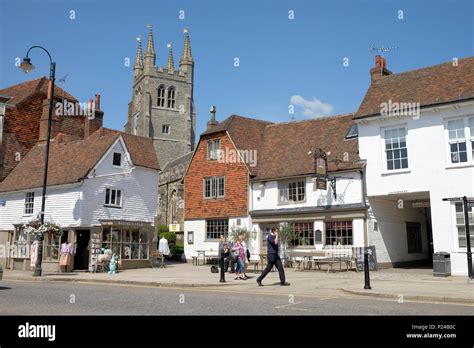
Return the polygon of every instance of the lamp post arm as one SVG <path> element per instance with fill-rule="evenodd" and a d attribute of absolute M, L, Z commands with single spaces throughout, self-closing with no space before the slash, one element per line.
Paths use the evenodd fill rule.
<path fill-rule="evenodd" d="M 34 48 L 38 48 L 43 50 L 48 55 L 50 62 L 50 64 L 53 64 L 52 58 L 50 54 L 45 48 L 41 46 L 36 45 L 31 47 L 30 47 L 27 52 L 26 56 L 28 59 L 30 51 Z"/>

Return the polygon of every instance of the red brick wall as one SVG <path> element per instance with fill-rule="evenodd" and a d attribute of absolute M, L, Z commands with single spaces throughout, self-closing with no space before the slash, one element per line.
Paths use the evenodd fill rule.
<path fill-rule="evenodd" d="M 245 216 L 248 212 L 248 179 L 249 175 L 246 166 L 242 163 L 221 163 L 207 160 L 207 140 L 216 138 L 220 138 L 221 142 L 221 149 L 235 149 L 232 143 L 225 132 L 220 133 L 203 137 L 199 143 L 198 147 L 185 177 L 185 219 L 228 217 Z M 209 176 L 225 176 L 225 197 L 214 199 L 203 199 L 203 182 L 204 178 Z"/>
<path fill-rule="evenodd" d="M 43 111 L 43 101 L 46 97 L 45 93 L 33 95 L 18 106 L 13 108 L 6 108 L 3 132 L 3 141 L 0 145 L 0 182 L 13 170 L 18 163 L 16 160 L 16 153 L 19 153 L 22 160 L 27 153 L 38 141 L 40 132 L 40 122 Z M 52 133 L 52 137 L 56 136 L 58 132 L 73 136 L 74 139 L 82 139 L 84 135 L 84 123 L 87 116 L 55 116 L 53 113 Z M 102 126 L 102 117 L 98 117 L 91 121 L 91 130 L 96 130 Z M 62 101 L 59 97 L 56 101 Z"/>
<path fill-rule="evenodd" d="M 14 168 L 18 163 L 15 158 L 18 151 L 22 159 L 30 149 L 36 144 L 39 133 L 39 123 L 42 112 L 42 97 L 34 96 L 19 106 L 14 108 L 6 108 L 3 132 L 3 141 L 1 145 L 2 159 L 3 168 L 0 174 L 0 181 L 2 181 Z"/>

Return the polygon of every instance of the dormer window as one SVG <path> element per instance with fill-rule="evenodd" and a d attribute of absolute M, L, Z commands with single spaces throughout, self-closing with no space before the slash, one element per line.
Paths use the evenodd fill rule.
<path fill-rule="evenodd" d="M 113 165 L 116 166 L 121 166 L 121 160 L 122 154 L 117 152 L 114 152 L 113 157 Z"/>
<path fill-rule="evenodd" d="M 345 140 L 346 139 L 350 139 L 359 137 L 358 136 L 358 127 L 355 123 L 354 125 L 352 125 L 346 134 Z"/>

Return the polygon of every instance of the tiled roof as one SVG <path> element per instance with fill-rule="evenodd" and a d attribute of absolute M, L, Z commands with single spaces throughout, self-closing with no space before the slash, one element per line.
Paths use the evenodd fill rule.
<path fill-rule="evenodd" d="M 0 90 L 0 94 L 3 95 L 12 97 L 7 103 L 16 105 L 21 103 L 31 96 L 38 93 L 47 94 L 48 87 L 48 83 L 49 79 L 45 77 L 41 77 L 36 79 L 17 84 Z M 54 93 L 57 98 L 64 96 L 64 98 L 72 102 L 76 102 L 77 100 L 75 97 L 65 91 L 61 88 L 59 86 L 55 85 Z"/>
<path fill-rule="evenodd" d="M 49 161 L 48 186 L 72 183 L 78 182 L 87 175 L 118 137 L 122 136 L 135 166 L 141 166 L 157 170 L 159 169 L 158 163 L 151 139 L 136 136 L 105 128 L 100 128 L 85 140 L 73 141 L 60 141 L 62 134 L 57 136 L 51 143 Z M 37 143 L 0 185 L 0 192 L 13 191 L 41 187 L 43 179 L 45 148 L 45 143 Z"/>
<path fill-rule="evenodd" d="M 215 126 L 201 134 L 201 136 L 217 133 L 225 131 L 227 132 L 238 150 L 257 150 L 257 156 L 262 142 L 264 131 L 267 126 L 273 124 L 270 122 L 236 115 L 232 115 Z M 248 168 L 252 175 L 257 175 L 258 165 L 254 167 L 248 166 Z"/>
<path fill-rule="evenodd" d="M 264 135 L 258 156 L 258 173 L 255 180 L 265 180 L 314 174 L 314 159 L 308 152 L 314 148 L 319 148 L 328 153 L 328 170 L 332 172 L 336 171 L 362 168 L 358 153 L 358 138 L 345 139 L 348 131 L 353 124 L 353 113 L 349 114 L 302 121 L 268 125 L 265 129 Z"/>
<path fill-rule="evenodd" d="M 451 62 L 411 71 L 379 77 L 373 80 L 354 118 L 360 118 L 380 114 L 381 110 L 381 103 L 388 103 L 389 101 L 401 103 L 420 103 L 420 107 L 470 99 L 474 98 L 474 57 L 467 57 L 469 58 L 459 59 L 457 66 Z"/>

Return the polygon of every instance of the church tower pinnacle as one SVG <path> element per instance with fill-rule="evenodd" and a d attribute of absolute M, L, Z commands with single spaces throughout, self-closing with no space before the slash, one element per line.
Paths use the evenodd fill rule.
<path fill-rule="evenodd" d="M 147 24 L 148 32 L 148 37 L 147 48 L 145 54 L 145 73 L 149 74 L 150 73 L 154 71 L 155 65 L 156 55 L 154 46 L 153 29 L 151 24 L 149 24 L 148 26 Z"/>

